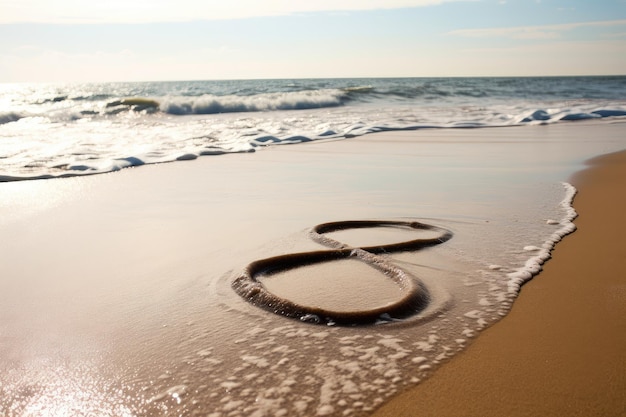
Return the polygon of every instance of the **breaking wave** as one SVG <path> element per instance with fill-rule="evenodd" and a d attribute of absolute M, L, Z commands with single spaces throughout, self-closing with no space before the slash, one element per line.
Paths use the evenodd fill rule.
<path fill-rule="evenodd" d="M 5 86 L 5 94 L 0 95 L 0 142 L 8 145 L 0 151 L 0 181 L 84 175 L 114 171 L 131 166 L 194 159 L 201 156 L 254 151 L 262 147 L 330 139 L 350 138 L 376 132 L 402 130 L 499 127 L 567 123 L 580 120 L 626 118 L 626 102 L 623 98 L 626 77 L 539 77 L 535 78 L 330 79 L 280 80 L 202 81 Z"/>
<path fill-rule="evenodd" d="M 188 97 L 166 98 L 160 105 L 161 111 L 172 115 L 206 114 L 271 111 L 278 110 L 299 110 L 334 107 L 340 106 L 348 100 L 347 94 L 339 90 L 315 90 L 289 93 L 270 93 L 247 96 L 228 95 L 226 96 L 204 95 L 200 97 Z"/>

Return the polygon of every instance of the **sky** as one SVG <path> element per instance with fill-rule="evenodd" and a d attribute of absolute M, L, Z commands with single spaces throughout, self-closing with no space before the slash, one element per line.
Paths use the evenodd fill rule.
<path fill-rule="evenodd" d="M 626 75 L 626 0 L 227 0 L 0 0 L 0 82 L 67 82 L 352 77 L 506 76 L 570 75 Z"/>

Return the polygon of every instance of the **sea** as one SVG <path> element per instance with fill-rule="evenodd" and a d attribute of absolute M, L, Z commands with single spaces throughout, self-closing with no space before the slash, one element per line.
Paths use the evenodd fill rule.
<path fill-rule="evenodd" d="M 141 165 L 188 160 L 227 153 L 254 152 L 265 147 L 331 139 L 345 139 L 375 132 L 401 130 L 477 128 L 563 123 L 580 120 L 622 117 L 626 115 L 626 76 L 603 76 L 599 77 L 446 78 L 296 79 L 66 84 L 0 84 L 0 181 L 74 176 L 108 172 Z"/>
<path fill-rule="evenodd" d="M 0 416 L 162 416 L 265 417 L 295 416 L 366 417 L 391 397 L 424 381 L 508 313 L 528 280 L 536 279 L 558 242 L 576 229 L 575 188 L 567 181 L 590 157 L 625 149 L 626 76 L 579 77 L 316 79 L 0 85 L 0 299 Z"/>

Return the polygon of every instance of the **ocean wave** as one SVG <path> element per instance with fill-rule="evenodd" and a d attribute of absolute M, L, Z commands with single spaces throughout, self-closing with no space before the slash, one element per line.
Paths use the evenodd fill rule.
<path fill-rule="evenodd" d="M 83 175 L 106 172 L 140 165 L 194 159 L 201 156 L 254 151 L 265 147 L 332 139 L 342 139 L 385 131 L 500 127 L 570 123 L 590 119 L 605 120 L 626 118 L 626 104 L 622 96 L 622 78 L 615 79 L 414 79 L 377 79 L 267 80 L 152 83 L 112 83 L 66 86 L 16 87 L 5 97 L 0 110 L 0 141 L 9 138 L 12 149 L 2 155 L 1 181 L 34 178 Z"/>
<path fill-rule="evenodd" d="M 152 99 L 139 97 L 137 98 L 127 98 L 119 100 L 115 100 L 107 103 L 105 107 L 107 109 L 114 108 L 111 110 L 107 110 L 106 113 L 110 115 L 119 113 L 125 110 L 132 110 L 138 112 L 145 111 L 150 113 L 155 112 L 159 109 L 160 105 L 158 101 Z"/>
<path fill-rule="evenodd" d="M 14 112 L 7 112 L 5 113 L 0 113 L 0 125 L 17 121 L 27 116 Z"/>
<path fill-rule="evenodd" d="M 592 111 L 588 113 L 582 112 L 581 113 L 577 112 L 569 113 L 560 118 L 560 120 L 569 121 L 592 119 L 614 117 L 626 116 L 626 110 L 610 110 L 598 110 Z"/>
<path fill-rule="evenodd" d="M 455 98 L 482 98 L 490 96 L 490 92 L 483 88 L 479 88 L 468 85 L 440 86 L 429 83 L 425 83 L 421 85 L 409 86 L 400 85 L 383 88 L 362 89 L 361 93 L 366 93 L 378 98 L 383 99 L 387 98 L 397 100 L 413 100 L 417 99 L 430 100 L 451 100 Z"/>
<path fill-rule="evenodd" d="M 315 90 L 284 93 L 270 93 L 247 96 L 228 95 L 224 96 L 208 95 L 197 97 L 181 97 L 165 98 L 160 104 L 160 110 L 166 113 L 174 115 L 209 114 L 244 112 L 255 112 L 285 110 L 300 110 L 322 108 L 337 107 L 343 105 L 348 99 L 346 92 L 339 90 L 329 89 L 331 90 Z"/>
<path fill-rule="evenodd" d="M 368 94 L 374 92 L 376 89 L 372 86 L 367 85 L 369 86 L 362 86 L 348 87 L 341 89 L 345 92 L 349 94 Z"/>
<path fill-rule="evenodd" d="M 144 144 L 132 150 L 130 141 L 123 144 L 90 145 L 88 158 L 84 156 L 83 143 L 78 141 L 75 146 L 77 150 L 64 152 L 52 157 L 45 155 L 45 149 L 41 148 L 45 162 L 33 165 L 29 159 L 3 160 L 9 172 L 0 172 L 0 182 L 89 175 L 121 170 L 125 168 L 159 163 L 190 160 L 203 156 L 211 156 L 234 153 L 249 152 L 265 147 L 296 144 L 327 139 L 346 139 L 378 132 L 432 129 L 451 129 L 520 126 L 538 124 L 571 123 L 577 120 L 626 117 L 626 109 L 568 109 L 540 109 L 523 111 L 516 116 L 498 117 L 491 119 L 484 117 L 466 121 L 445 119 L 428 121 L 404 120 L 397 114 L 386 122 L 370 120 L 355 121 L 357 113 L 348 113 L 341 116 L 324 114 L 325 122 L 315 116 L 300 120 L 294 125 L 285 122 L 281 115 L 274 116 L 269 113 L 259 116 L 258 121 L 266 125 L 250 130 L 242 130 L 240 118 L 229 119 L 214 130 L 200 119 L 194 119 L 185 124 L 173 123 L 165 118 L 154 120 L 152 114 L 145 112 L 138 118 L 132 118 L 132 126 L 143 126 L 141 132 L 124 121 L 110 126 L 106 118 L 117 117 L 111 113 L 88 114 L 84 117 L 94 118 L 93 122 L 111 128 L 111 136 L 116 132 L 122 137 L 130 131 L 136 131 Z M 65 121 L 45 126 L 51 137 L 53 132 L 58 131 L 58 135 L 64 135 L 72 128 L 83 133 L 76 138 L 91 134 L 84 128 L 90 124 L 69 124 Z M 113 103 L 106 111 L 132 111 L 133 106 L 157 105 L 140 99 L 129 99 L 123 103 Z M 23 116 L 15 113 L 0 114 L 0 122 L 5 123 L 18 120 Z M 27 151 L 36 159 L 36 147 L 30 146 Z M 207 109 L 197 108 L 189 111 L 199 111 Z M 105 118 L 98 121 L 98 116 Z"/>
<path fill-rule="evenodd" d="M 62 95 L 64 96 L 56 96 L 49 98 L 47 98 L 37 102 L 36 104 L 56 103 L 64 101 L 68 99 L 68 96 L 66 95 Z"/>
<path fill-rule="evenodd" d="M 51 105 L 60 104 L 66 102 L 98 102 L 110 99 L 114 99 L 116 97 L 111 94 L 87 94 L 75 93 L 73 94 L 68 94 L 62 95 L 52 94 L 48 97 L 42 98 L 37 98 L 30 102 L 30 104 L 37 105 Z"/>
<path fill-rule="evenodd" d="M 592 119 L 598 119 L 614 117 L 621 117 L 626 116 L 626 110 L 622 109 L 599 109 L 584 111 L 580 109 L 553 109 L 549 110 L 543 109 L 538 109 L 525 112 L 513 119 L 513 124 L 551 123 L 558 122 L 576 121 Z"/>
<path fill-rule="evenodd" d="M 73 96 L 72 95 L 71 100 L 76 101 L 100 101 L 109 99 L 113 97 L 113 95 L 109 94 L 87 94 L 85 95 L 81 95 Z"/>

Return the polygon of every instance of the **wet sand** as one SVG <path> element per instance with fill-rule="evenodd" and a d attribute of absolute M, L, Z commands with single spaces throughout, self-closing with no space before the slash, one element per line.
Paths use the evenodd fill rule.
<path fill-rule="evenodd" d="M 574 221 L 578 229 L 557 246 L 541 274 L 525 285 L 510 314 L 482 334 L 462 353 L 440 368 L 431 379 L 393 399 L 375 412 L 374 417 L 461 416 L 626 416 L 626 238 L 626 223 L 623 216 L 626 211 L 626 151 L 591 159 L 589 168 L 575 175 L 571 182 L 579 189 L 573 205 L 580 216 Z"/>
<path fill-rule="evenodd" d="M 623 362 L 603 351 L 602 343 L 612 343 L 625 330 L 593 327 L 594 334 L 581 336 L 558 322 L 548 329 L 568 349 L 582 339 L 587 350 L 573 356 L 576 378 L 559 381 L 557 369 L 564 355 L 549 356 L 548 375 L 525 381 L 539 391 L 518 402 L 488 387 L 489 395 L 477 391 L 490 379 L 475 372 L 480 360 L 471 360 L 467 370 L 449 371 L 470 338 L 480 334 L 467 352 L 482 351 L 483 336 L 489 345 L 491 331 L 479 332 L 508 311 L 509 303 L 496 304 L 506 287 L 491 290 L 498 271 L 484 270 L 491 262 L 513 268 L 528 258 L 523 246 L 542 243 L 533 230 L 554 232 L 545 220 L 563 217 L 556 208 L 564 193 L 561 183 L 582 166 L 583 159 L 624 148 L 626 123 L 587 123 L 522 128 L 429 130 L 414 132 L 389 132 L 340 141 L 272 147 L 256 153 L 203 158 L 190 162 L 141 167 L 110 174 L 60 180 L 0 184 L 0 236 L 0 294 L 0 415 L 219 415 L 232 417 L 294 415 L 365 416 L 396 393 L 423 380 L 420 391 L 434 384 L 431 399 L 459 409 L 433 410 L 434 415 L 481 415 L 501 402 L 522 410 L 550 389 L 542 382 L 555 377 L 560 390 L 577 398 L 556 392 L 559 408 L 568 403 L 587 416 L 594 414 L 577 406 L 587 398 L 571 387 L 579 383 L 604 394 L 623 388 Z M 232 280 L 254 261 L 295 253 L 330 249 L 311 240 L 309 228 L 323 223 L 362 219 L 417 220 L 454 230 L 454 238 L 433 249 L 391 254 L 395 265 L 423 281 L 433 299 L 423 313 L 398 326 L 374 327 L 313 326 L 253 307 L 232 290 Z M 587 308 L 614 308 L 616 317 L 623 317 L 623 284 L 601 286 L 600 303 L 591 296 L 578 299 L 568 291 L 591 291 L 578 285 L 565 291 L 520 298 L 535 300 L 539 316 L 521 315 L 532 326 L 527 330 L 504 321 L 493 328 L 512 328 L 511 346 L 498 345 L 487 357 L 496 359 L 497 365 L 478 366 L 494 377 L 513 374 L 508 368 L 540 367 L 548 356 L 530 356 L 521 339 L 551 350 L 553 346 L 531 331 L 559 313 L 564 323 L 582 324 L 594 317 Z M 581 276 L 596 276 L 600 266 L 613 270 L 621 258 L 604 262 L 606 237 L 617 251 L 622 231 L 585 226 L 585 222 L 609 219 L 608 205 L 600 205 L 603 219 L 591 218 L 581 205 L 587 192 L 579 177 L 579 231 L 557 246 L 555 257 L 587 229 L 600 232 L 583 255 L 568 255 L 586 265 L 572 265 Z M 348 245 L 384 245 L 399 242 L 396 236 L 327 230 L 328 236 Z M 419 415 L 428 399 L 426 394 L 405 407 L 405 412 L 390 410 L 386 416 Z M 550 275 L 551 260 L 544 273 L 524 289 L 524 295 Z M 513 388 L 525 380 L 516 375 L 508 382 L 494 382 Z M 363 287 L 364 282 L 348 276 L 348 289 Z M 458 395 L 484 399 L 488 405 L 476 405 Z M 595 414 L 616 415 L 615 403 L 599 400 L 613 408 Z M 606 368 L 613 372 L 614 385 L 604 383 Z M 547 313 L 542 309 L 561 305 L 570 308 Z M 556 288 L 569 288 L 568 274 Z M 562 410 L 542 414 L 574 415 Z M 487 274 L 479 281 L 472 270 Z M 457 382 L 440 388 L 437 381 Z M 343 301 L 345 290 L 333 292 Z M 451 362 L 439 369 L 440 363 L 451 357 Z M 380 291 L 375 278 L 372 291 Z"/>

